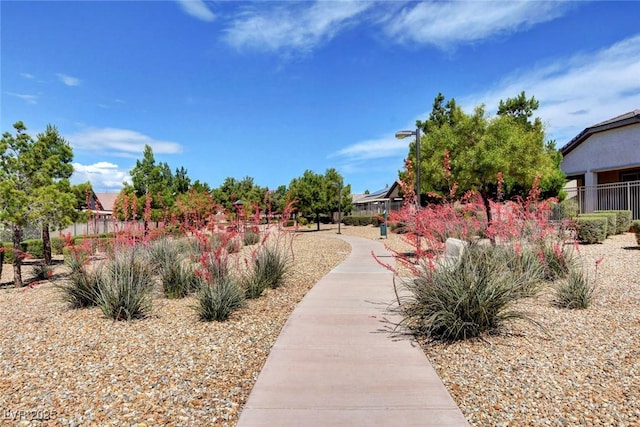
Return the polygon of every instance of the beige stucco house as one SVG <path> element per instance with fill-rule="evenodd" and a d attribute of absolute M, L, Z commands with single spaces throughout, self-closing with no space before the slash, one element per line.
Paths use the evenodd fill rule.
<path fill-rule="evenodd" d="M 634 213 L 634 218 L 640 217 L 640 109 L 632 111 L 591 126 L 585 129 L 559 150 L 563 156 L 561 167 L 576 191 L 570 190 L 569 196 L 578 198 L 582 212 L 590 212 L 597 209 L 631 209 Z"/>

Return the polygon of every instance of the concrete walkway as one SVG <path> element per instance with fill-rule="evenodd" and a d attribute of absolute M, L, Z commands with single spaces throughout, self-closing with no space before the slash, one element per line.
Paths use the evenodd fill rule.
<path fill-rule="evenodd" d="M 372 251 L 386 261 L 393 261 L 381 242 L 341 235 L 353 247 L 349 257 L 314 286 L 292 313 L 276 341 L 240 416 L 238 426 L 468 426 L 467 422 L 418 345 L 405 337 L 393 337 L 385 320 L 399 321 L 387 308 L 395 299 L 392 283 L 392 273 L 377 264 L 371 255 Z"/>

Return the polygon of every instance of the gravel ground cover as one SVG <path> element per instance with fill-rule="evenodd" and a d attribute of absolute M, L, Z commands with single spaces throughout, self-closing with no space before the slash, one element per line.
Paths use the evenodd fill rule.
<path fill-rule="evenodd" d="M 262 366 L 287 317 L 310 288 L 348 255 L 349 245 L 334 238 L 336 227 L 323 227 L 323 232 L 303 232 L 294 240 L 296 259 L 294 270 L 282 289 L 267 290 L 263 297 L 250 301 L 226 322 L 200 323 L 190 306 L 195 300 L 168 300 L 157 296 L 151 317 L 129 323 L 105 320 L 97 309 L 69 310 L 62 304 L 50 282 L 26 290 L 0 289 L 0 319 L 5 333 L 0 336 L 0 407 L 3 425 L 19 412 L 51 419 L 34 425 L 234 425 Z M 593 273 L 596 259 L 604 258 L 598 267 L 596 299 L 591 309 L 574 311 L 554 308 L 550 290 L 522 304 L 547 331 L 528 323 L 515 323 L 502 333 L 481 339 L 451 344 L 419 343 L 472 426 L 569 425 L 640 426 L 640 252 L 632 233 L 609 237 L 603 244 L 579 246 L 581 261 Z M 400 236 L 390 233 L 387 239 L 380 239 L 379 228 L 343 226 L 342 233 L 377 240 L 400 252 L 410 249 Z M 5 266 L 1 283 L 10 281 L 10 266 Z"/>
<path fill-rule="evenodd" d="M 550 288 L 537 298 L 524 301 L 520 308 L 529 312 L 545 328 L 546 332 L 532 324 L 523 322 L 514 323 L 502 333 L 481 339 L 451 344 L 419 342 L 424 351 L 470 424 L 478 426 L 523 426 L 527 425 L 576 426 L 640 426 L 640 249 L 632 233 L 608 237 L 604 244 L 580 245 L 578 249 L 580 260 L 597 281 L 594 304 L 586 310 L 571 310 L 555 308 L 552 303 L 553 296 Z M 348 227 L 343 232 L 379 240 L 379 230 L 373 227 Z M 395 250 L 406 251 L 407 247 L 398 236 L 391 234 L 388 240 L 381 240 Z M 602 259 L 595 277 L 595 260 Z"/>
<path fill-rule="evenodd" d="M 320 233 L 301 233 L 293 240 L 295 259 L 291 273 L 280 288 L 266 291 L 261 298 L 247 301 L 245 307 L 237 311 L 225 322 L 200 322 L 191 306 L 195 299 L 169 300 L 157 295 L 153 301 L 154 309 L 149 317 L 131 322 L 116 322 L 104 318 L 98 308 L 72 310 L 65 307 L 52 283 L 46 282 L 30 288 L 16 289 L 6 287 L 0 290 L 0 319 L 3 331 L 0 337 L 0 425 L 14 425 L 181 426 L 234 425 L 262 366 L 287 317 L 310 288 L 349 254 L 350 248 L 347 243 Z M 5 265 L 1 283 L 12 281 L 12 267 Z M 23 277 L 28 280 L 30 268 L 26 266 Z M 59 266 L 55 273 L 62 273 L 64 267 Z"/>

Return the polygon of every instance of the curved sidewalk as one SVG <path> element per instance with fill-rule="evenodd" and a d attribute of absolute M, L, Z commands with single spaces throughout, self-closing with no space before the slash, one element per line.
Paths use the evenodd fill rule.
<path fill-rule="evenodd" d="M 352 250 L 347 259 L 319 281 L 302 300 L 289 318 L 275 343 L 240 416 L 238 426 L 468 426 L 467 422 L 418 345 L 405 337 L 393 337 L 385 320 L 398 321 L 398 316 L 386 310 L 395 299 L 392 282 L 392 273 L 377 264 L 371 255 L 372 251 L 384 260 L 393 261 L 382 243 L 362 238 L 341 235 L 340 238 L 350 243 Z"/>

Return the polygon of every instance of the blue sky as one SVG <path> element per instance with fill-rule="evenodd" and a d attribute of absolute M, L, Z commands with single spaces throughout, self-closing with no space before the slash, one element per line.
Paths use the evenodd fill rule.
<path fill-rule="evenodd" d="M 217 187 L 228 177 L 253 177 L 256 184 L 274 188 L 302 175 L 307 168 L 321 174 L 328 168 L 337 168 L 355 193 L 380 189 L 394 181 L 408 151 L 408 141 L 393 138 L 397 130 L 415 128 L 415 119 L 426 119 L 437 92 L 456 99 L 467 112 L 483 102 L 492 113 L 500 101 L 524 91 L 540 100 L 538 115 L 543 119 L 549 139 L 555 139 L 559 148 L 588 125 L 640 108 L 640 2 L 553 2 L 531 1 L 492 2 L 320 1 L 43 1 L 0 1 L 1 37 L 1 131 L 12 131 L 12 123 L 22 119 L 33 136 L 51 122 L 74 147 L 74 182 L 91 181 L 97 191 L 118 191 L 146 143 L 152 147 L 157 161 L 187 168 L 189 176 Z"/>

